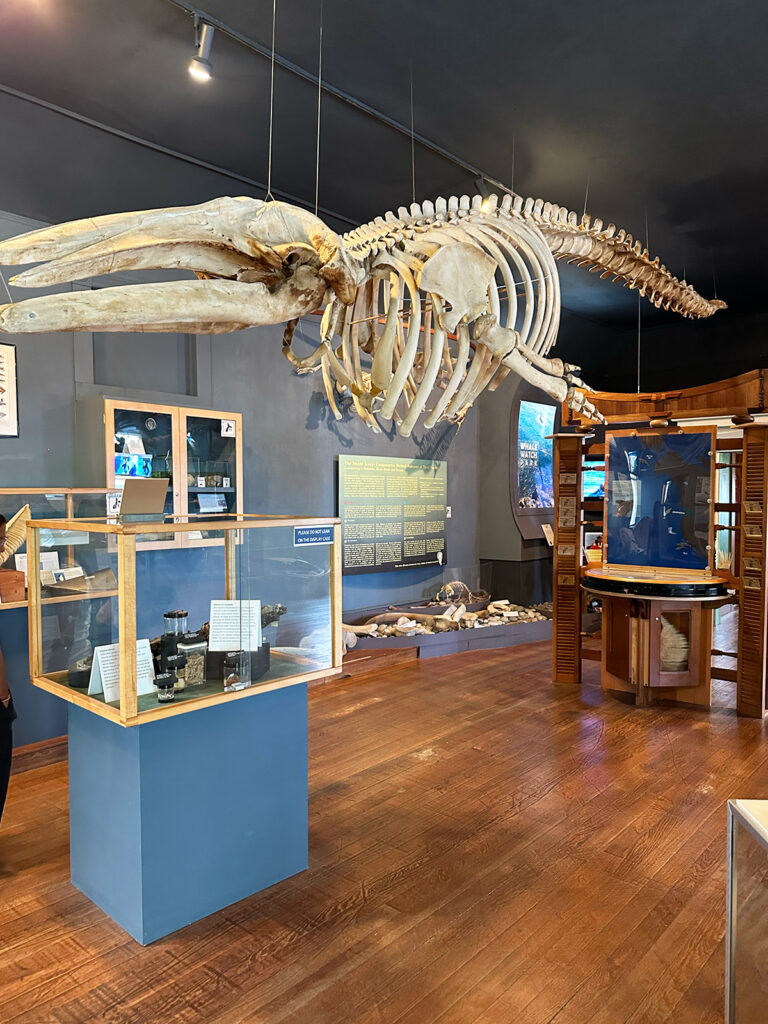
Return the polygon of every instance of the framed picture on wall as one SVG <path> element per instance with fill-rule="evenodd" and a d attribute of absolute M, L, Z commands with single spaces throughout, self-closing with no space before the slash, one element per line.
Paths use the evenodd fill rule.
<path fill-rule="evenodd" d="M 17 395 L 16 350 L 15 345 L 5 344 L 0 344 L 0 437 L 18 437 L 19 431 Z"/>

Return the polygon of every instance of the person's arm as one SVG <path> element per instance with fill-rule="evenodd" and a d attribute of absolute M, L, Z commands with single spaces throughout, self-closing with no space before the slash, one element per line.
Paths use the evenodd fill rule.
<path fill-rule="evenodd" d="M 2 652 L 0 648 L 0 701 L 3 705 L 7 706 L 10 700 L 11 695 L 8 685 L 6 672 Z"/>

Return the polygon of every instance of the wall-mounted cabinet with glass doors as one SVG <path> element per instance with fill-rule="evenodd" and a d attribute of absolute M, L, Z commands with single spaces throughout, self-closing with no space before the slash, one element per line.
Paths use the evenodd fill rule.
<path fill-rule="evenodd" d="M 93 396 L 77 402 L 78 437 L 77 470 L 80 479 L 103 480 L 106 487 L 120 491 L 128 478 L 167 478 L 169 482 L 165 508 L 166 515 L 193 515 L 216 516 L 243 513 L 242 472 L 242 416 L 238 413 L 137 402 Z M 186 542 L 196 542 L 195 538 L 185 537 Z"/>

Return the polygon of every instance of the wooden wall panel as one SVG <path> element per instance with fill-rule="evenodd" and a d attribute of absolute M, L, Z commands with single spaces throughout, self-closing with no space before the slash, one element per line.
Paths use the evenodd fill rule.
<path fill-rule="evenodd" d="M 554 445 L 554 493 L 555 497 L 553 562 L 554 568 L 553 591 L 554 618 L 553 629 L 553 678 L 554 682 L 581 683 L 581 606 L 580 575 L 582 536 L 581 523 L 581 486 L 582 438 L 577 435 L 557 435 Z"/>
<path fill-rule="evenodd" d="M 766 511 L 768 507 L 768 428 L 760 425 L 744 429 L 743 470 L 741 477 L 742 519 L 741 595 L 739 625 L 739 650 L 737 692 L 737 707 L 740 714 L 752 717 L 764 717 L 766 706 Z"/>
<path fill-rule="evenodd" d="M 632 631 L 630 615 L 630 598 L 614 597 L 603 598 L 603 624 L 606 672 L 628 683 L 632 680 Z"/>
<path fill-rule="evenodd" d="M 691 388 L 636 394 L 630 393 L 594 392 L 589 395 L 590 401 L 612 422 L 640 420 L 666 413 L 674 418 L 699 414 L 722 415 L 729 416 L 740 413 L 765 411 L 768 373 L 765 369 L 757 369 L 738 376 Z M 573 412 L 563 405 L 562 410 L 562 424 L 591 422 L 581 415 Z"/>

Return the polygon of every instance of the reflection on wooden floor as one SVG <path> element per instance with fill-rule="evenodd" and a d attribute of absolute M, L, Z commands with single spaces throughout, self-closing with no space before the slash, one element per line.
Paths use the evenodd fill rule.
<path fill-rule="evenodd" d="M 768 896 L 768 852 L 746 829 L 736 824 L 736 936 L 734 956 L 736 1024 L 759 1024 L 768 1018 Z"/>
<path fill-rule="evenodd" d="M 674 708 L 637 709 L 600 694 L 598 664 L 586 662 L 582 687 L 552 686 L 549 643 L 403 664 L 367 678 L 330 683 L 310 691 L 310 870 L 142 950 L 68 882 L 66 766 L 49 764 L 13 777 L 0 840 L 0 979 L 3 1024 L 157 1024 L 526 1024 L 715 1024 L 722 1021 L 726 798 L 767 796 L 768 754 L 764 724 L 719 708 L 710 713 Z"/>

